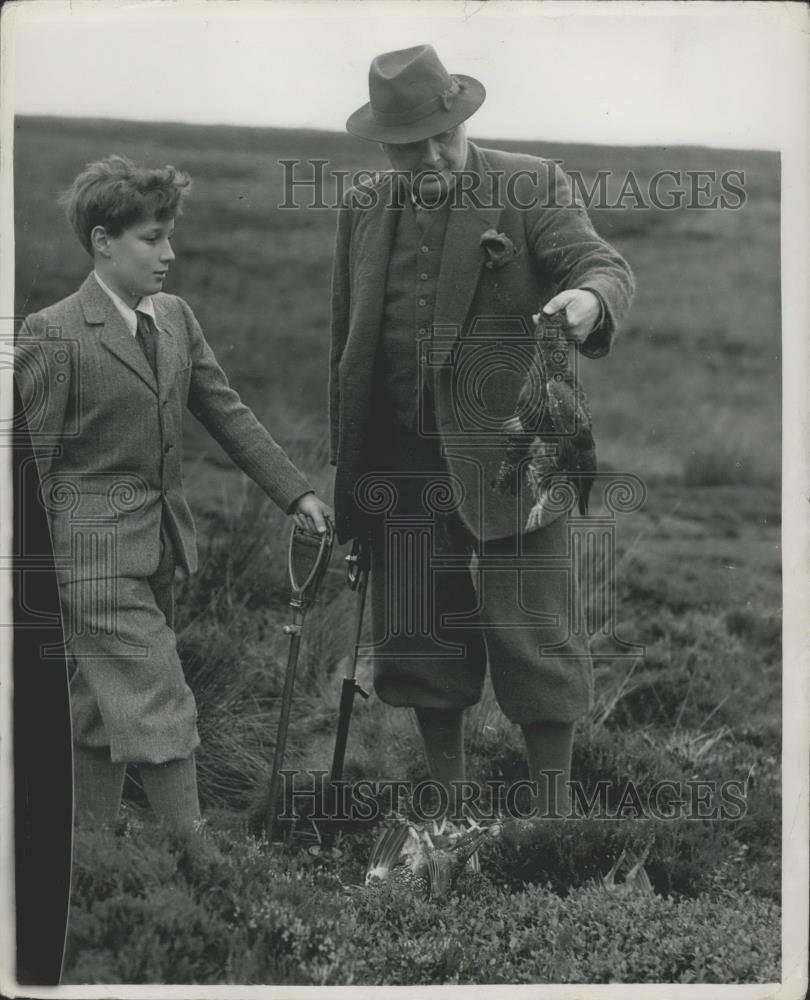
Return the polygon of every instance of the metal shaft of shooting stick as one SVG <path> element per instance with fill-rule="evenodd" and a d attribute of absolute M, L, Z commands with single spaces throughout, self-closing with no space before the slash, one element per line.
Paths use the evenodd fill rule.
<path fill-rule="evenodd" d="M 285 626 L 284 631 L 291 635 L 287 667 L 282 695 L 280 712 L 269 793 L 269 816 L 267 824 L 268 841 L 272 841 L 277 819 L 277 803 L 291 710 L 296 671 L 300 647 L 303 622 L 303 609 L 300 602 L 293 612 L 293 624 Z"/>
<path fill-rule="evenodd" d="M 285 634 L 290 636 L 289 652 L 282 697 L 269 792 L 266 826 L 268 839 L 272 841 L 277 821 L 277 803 L 286 746 L 297 666 L 306 609 L 313 602 L 329 561 L 333 540 L 331 527 L 324 533 L 316 535 L 294 526 L 290 539 L 288 566 L 291 585 L 290 607 L 292 611 L 292 623 L 283 627 Z"/>
<path fill-rule="evenodd" d="M 366 700 L 369 696 L 356 680 L 358 652 L 361 638 L 369 574 L 369 550 L 368 543 L 357 542 L 353 552 L 346 558 L 349 565 L 347 582 L 350 588 L 358 592 L 358 601 L 355 631 L 350 673 L 342 680 L 338 720 L 335 744 L 329 778 L 329 805 L 336 807 L 337 790 L 334 785 L 342 780 L 351 718 L 355 697 L 358 693 Z M 334 840 L 334 830 L 327 826 L 321 837 L 321 845 L 324 850 L 330 849 Z"/>
<path fill-rule="evenodd" d="M 342 780 L 350 721 L 355 695 L 359 693 L 367 699 L 368 695 L 357 682 L 356 677 L 358 650 L 361 637 L 368 580 L 368 573 L 363 571 L 358 590 L 358 607 L 351 673 L 343 679 L 341 693 L 338 723 L 335 746 L 330 774 L 330 782 Z"/>

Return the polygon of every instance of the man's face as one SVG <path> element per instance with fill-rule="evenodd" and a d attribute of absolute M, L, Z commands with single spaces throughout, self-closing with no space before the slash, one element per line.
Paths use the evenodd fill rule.
<path fill-rule="evenodd" d="M 162 290 L 169 265 L 176 257 L 170 242 L 174 233 L 175 222 L 173 218 L 161 221 L 151 217 L 134 224 L 114 237 L 105 234 L 100 240 L 100 249 L 96 253 L 96 265 L 100 270 L 103 280 L 126 301 L 132 304 L 142 297 L 150 295 Z"/>
<path fill-rule="evenodd" d="M 429 205 L 436 204 L 453 188 L 457 178 L 454 173 L 463 169 L 467 158 L 466 126 L 462 123 L 453 128 L 421 141 L 407 144 L 381 144 L 393 168 L 410 176 L 411 184 L 415 197 Z"/>

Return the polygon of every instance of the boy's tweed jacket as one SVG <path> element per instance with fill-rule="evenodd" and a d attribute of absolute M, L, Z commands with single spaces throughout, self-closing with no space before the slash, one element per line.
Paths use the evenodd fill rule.
<path fill-rule="evenodd" d="M 525 377 L 526 360 L 532 356 L 533 323 L 530 317 L 561 290 L 587 287 L 600 295 L 605 308 L 605 321 L 577 349 L 588 358 L 606 355 L 635 291 L 632 273 L 621 255 L 595 233 L 585 210 L 573 200 L 569 181 L 559 166 L 533 156 L 479 148 L 470 142 L 466 173 L 482 178 L 478 203 L 472 194 L 456 209 L 451 202 L 433 312 L 434 350 L 429 363 L 438 430 L 449 460 L 450 471 L 464 487 L 460 515 L 479 539 L 520 535 L 534 500 L 525 485 L 517 498 L 492 487 L 505 452 L 496 432 L 501 420 L 512 414 Z M 350 189 L 339 210 L 332 292 L 332 339 L 330 392 L 331 460 L 336 466 L 335 501 L 337 534 L 342 541 L 356 534 L 362 524 L 354 489 L 365 471 L 364 453 L 372 412 L 372 394 L 389 256 L 399 212 L 392 210 L 394 172 L 382 172 L 371 187 Z M 490 268 L 481 236 L 491 229 L 506 236 L 517 252 Z M 476 378 L 479 386 L 485 385 L 483 408 L 478 428 L 463 424 L 459 402 L 474 400 Z M 490 370 L 475 372 L 473 358 L 482 356 L 476 345 L 489 352 Z"/>
<path fill-rule="evenodd" d="M 234 460 L 285 512 L 311 487 L 229 384 L 187 303 L 175 296 L 163 293 L 152 295 L 157 323 L 157 383 L 141 348 L 114 305 L 91 273 L 75 294 L 27 318 L 17 338 L 15 370 L 41 476 L 43 499 L 49 516 L 58 576 L 62 583 L 101 577 L 147 577 L 156 572 L 161 554 L 161 521 L 165 519 L 179 565 L 191 574 L 197 567 L 196 534 L 182 482 L 182 419 L 186 406 Z M 115 540 L 111 550 L 90 540 L 106 527 Z"/>

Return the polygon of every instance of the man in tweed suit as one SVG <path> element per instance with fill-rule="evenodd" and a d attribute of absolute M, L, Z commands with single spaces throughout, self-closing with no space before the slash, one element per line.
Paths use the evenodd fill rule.
<path fill-rule="evenodd" d="M 196 706 L 178 658 L 173 625 L 173 581 L 176 567 L 190 574 L 197 569 L 195 529 L 182 484 L 182 418 L 186 406 L 245 473 L 302 526 L 324 531 L 331 512 L 229 384 L 189 307 L 181 298 L 161 292 L 170 264 L 175 258 L 170 239 L 191 179 L 173 168 L 145 169 L 115 155 L 86 167 L 62 199 L 78 239 L 93 258 L 94 269 L 75 294 L 27 318 L 18 336 L 15 369 L 25 414 L 30 428 L 52 536 L 67 647 L 76 668 L 71 679 L 76 819 L 110 821 L 117 814 L 127 762 L 138 764 L 145 791 L 157 816 L 187 829 L 199 817 L 194 752 L 199 743 Z"/>
<path fill-rule="evenodd" d="M 447 788 L 464 777 L 463 711 L 479 700 L 488 662 L 496 699 L 509 720 L 522 726 L 538 810 L 565 808 L 575 720 L 592 704 L 592 666 L 586 637 L 570 627 L 580 591 L 568 589 L 571 575 L 537 568 L 544 557 L 568 555 L 568 511 L 550 506 L 534 530 L 525 531 L 531 499 L 525 480 L 515 496 L 495 485 L 504 455 L 503 433 L 515 428 L 515 403 L 524 382 L 537 312 L 564 318 L 566 338 L 584 358 L 605 356 L 633 297 L 633 277 L 623 258 L 595 233 L 584 210 L 575 204 L 566 175 L 552 163 L 530 156 L 480 148 L 467 140 L 464 122 L 484 101 L 484 87 L 473 77 L 449 74 L 430 45 L 381 54 L 372 61 L 369 77 L 370 100 L 347 120 L 348 132 L 381 144 L 393 168 L 348 192 L 339 210 L 334 269 L 330 401 L 337 537 L 369 536 L 372 552 L 372 616 L 376 692 L 386 703 L 415 708 L 432 778 Z M 481 565 L 477 588 L 465 564 L 475 552 Z"/>

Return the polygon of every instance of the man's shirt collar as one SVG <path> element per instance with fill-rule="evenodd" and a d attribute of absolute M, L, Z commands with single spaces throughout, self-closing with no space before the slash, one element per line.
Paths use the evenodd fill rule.
<path fill-rule="evenodd" d="M 103 281 L 97 271 L 93 270 L 94 277 L 102 289 L 109 297 L 124 320 L 131 335 L 135 337 L 137 330 L 137 318 L 136 311 L 132 308 Z M 137 305 L 137 310 L 148 315 L 156 322 L 153 300 L 151 296 L 145 296 L 140 299 Z"/>

